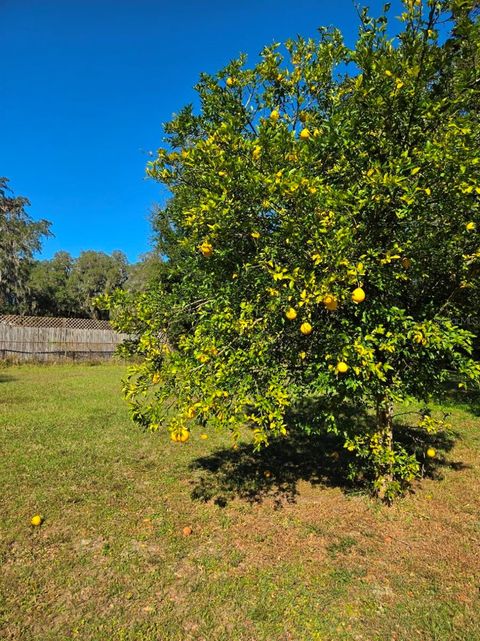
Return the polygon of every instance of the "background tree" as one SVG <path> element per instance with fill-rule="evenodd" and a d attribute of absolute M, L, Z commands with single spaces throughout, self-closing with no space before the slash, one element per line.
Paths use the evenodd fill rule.
<path fill-rule="evenodd" d="M 80 313 L 95 318 L 100 312 L 93 301 L 98 295 L 111 293 L 116 289 L 122 287 L 128 276 L 126 255 L 120 251 L 113 251 L 110 256 L 106 253 L 89 250 L 81 253 L 74 263 L 68 283 L 69 293 Z"/>
<path fill-rule="evenodd" d="M 125 290 L 132 292 L 138 293 L 146 291 L 150 286 L 154 286 L 160 280 L 160 274 L 162 270 L 163 262 L 157 252 L 153 251 L 142 256 L 138 262 L 128 266 L 128 276 L 123 286 Z"/>
<path fill-rule="evenodd" d="M 249 425 L 258 448 L 296 428 L 310 433 L 327 428 L 342 436 L 346 447 L 380 496 L 389 499 L 408 484 L 419 471 L 419 462 L 394 435 L 394 403 L 411 399 L 427 404 L 454 374 L 462 384 L 479 382 L 480 366 L 471 358 L 473 335 L 461 326 L 468 299 L 461 293 L 478 289 L 480 256 L 479 227 L 479 23 L 473 0 L 443 1 L 406 0 L 397 38 L 387 36 L 387 13 L 374 20 L 363 11 L 358 41 L 353 49 L 347 48 L 337 29 L 321 29 L 318 41 L 299 39 L 265 48 L 256 67 L 248 69 L 243 56 L 214 76 L 203 74 L 197 88 L 202 111 L 197 115 L 189 105 L 166 126 L 166 146 L 148 166 L 149 175 L 168 186 L 173 197 L 155 218 L 159 253 L 166 257 L 159 285 L 141 296 L 117 293 L 110 301 L 118 327 L 141 335 L 131 350 L 145 358 L 132 368 L 125 389 L 134 419 L 145 427 L 167 426 L 176 441 L 199 424 L 228 428 L 235 442 L 243 425 Z M 418 427 L 432 433 L 439 426 L 425 409 Z M 367 420 L 345 421 L 346 412 L 367 416 Z M 302 409 L 308 403 L 317 409 L 308 419 Z"/>
<path fill-rule="evenodd" d="M 35 262 L 31 268 L 29 276 L 29 313 L 36 315 L 55 316 L 62 316 L 67 317 L 81 315 L 80 307 L 73 298 L 71 294 L 69 284 L 74 264 L 74 260 L 68 252 L 58 251 L 51 260 L 43 260 Z"/>
<path fill-rule="evenodd" d="M 132 265 L 128 267 L 125 255 L 119 251 L 114 251 L 111 255 L 101 252 L 91 250 L 82 252 L 76 260 L 66 251 L 57 252 L 52 259 L 39 261 L 32 263 L 29 275 L 28 313 L 36 315 L 44 315 L 74 317 L 97 317 L 99 312 L 92 300 L 100 294 L 108 293 L 125 284 Z M 136 280 L 136 285 L 140 290 L 142 280 L 139 274 Z"/>
<path fill-rule="evenodd" d="M 0 177 L 0 313 L 7 313 L 13 310 L 20 310 L 25 307 L 29 272 L 33 254 L 40 249 L 43 237 L 50 235 L 49 229 L 50 224 L 47 220 L 34 221 L 24 209 L 31 204 L 26 197 L 9 195 L 8 179 Z"/>

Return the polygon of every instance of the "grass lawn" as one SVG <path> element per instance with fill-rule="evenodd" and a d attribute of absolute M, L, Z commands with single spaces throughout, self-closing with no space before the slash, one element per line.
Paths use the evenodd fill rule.
<path fill-rule="evenodd" d="M 196 437 L 186 444 L 171 443 L 165 434 L 143 434 L 131 424 L 119 392 L 122 365 L 22 366 L 0 369 L 0 475 L 1 535 L 0 640 L 24 641 L 135 641 L 480 641 L 480 420 L 478 407 L 457 405 L 449 409 L 458 437 L 452 450 L 441 454 L 436 479 L 424 479 L 411 494 L 388 509 L 359 493 L 347 492 L 335 479 L 336 452 L 323 452 L 315 465 L 310 454 L 289 444 L 285 455 L 274 449 L 255 457 L 247 445 L 232 451 L 228 436 L 212 434 L 205 442 Z M 29 518 L 38 511 L 46 517 L 43 527 L 32 529 Z M 191 537 L 181 534 L 186 525 L 193 529 Z"/>

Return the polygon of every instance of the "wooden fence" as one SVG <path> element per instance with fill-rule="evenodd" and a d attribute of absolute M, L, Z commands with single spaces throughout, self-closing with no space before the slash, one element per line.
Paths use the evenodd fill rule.
<path fill-rule="evenodd" d="M 105 360 L 112 357 L 118 344 L 125 339 L 128 335 L 118 333 L 109 328 L 108 323 L 86 319 L 57 319 L 33 317 L 30 322 L 26 317 L 0 317 L 0 360 L 29 361 L 47 361 L 51 362 L 69 360 Z"/>

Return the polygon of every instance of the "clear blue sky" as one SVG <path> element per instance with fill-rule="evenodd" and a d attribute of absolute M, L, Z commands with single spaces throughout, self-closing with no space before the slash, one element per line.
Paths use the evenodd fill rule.
<path fill-rule="evenodd" d="M 15 193 L 31 200 L 30 216 L 50 219 L 55 237 L 45 242 L 42 257 L 48 258 L 62 248 L 76 256 L 85 248 L 106 251 L 123 250 L 131 262 L 149 248 L 150 229 L 147 217 L 154 202 L 163 202 L 167 193 L 157 184 L 143 177 L 147 151 L 160 147 L 163 122 L 185 104 L 194 100 L 193 87 L 201 71 L 214 72 L 243 51 L 254 60 L 263 45 L 298 35 L 315 37 L 317 26 L 334 24 L 343 30 L 348 43 L 353 43 L 359 25 L 353 0 L 31 0 L 0 0 L 0 57 L 2 61 L 0 83 L 0 174 L 8 177 Z M 380 12 L 383 2 L 372 0 L 369 4 L 374 15 Z M 391 16 L 400 14 L 399 0 L 392 3 Z"/>

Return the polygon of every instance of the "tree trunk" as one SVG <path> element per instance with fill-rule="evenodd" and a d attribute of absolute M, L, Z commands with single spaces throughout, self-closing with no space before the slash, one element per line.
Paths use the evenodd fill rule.
<path fill-rule="evenodd" d="M 380 444 L 384 452 L 386 460 L 381 466 L 378 472 L 377 483 L 377 496 L 384 501 L 388 501 L 387 491 L 393 480 L 393 404 L 390 400 L 382 399 L 377 402 L 377 427 Z"/>

